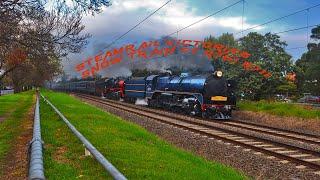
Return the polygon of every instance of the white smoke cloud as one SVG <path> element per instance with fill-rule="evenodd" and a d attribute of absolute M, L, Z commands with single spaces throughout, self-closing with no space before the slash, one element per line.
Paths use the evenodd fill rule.
<path fill-rule="evenodd" d="M 150 13 L 161 6 L 166 0 L 159 0 L 155 1 L 145 0 L 114 0 L 111 7 L 105 8 L 103 12 L 95 16 L 86 16 L 83 21 L 86 26 L 85 31 L 91 34 L 93 38 L 88 46 L 83 53 L 77 54 L 70 54 L 69 61 L 65 60 L 63 64 L 64 70 L 72 76 L 81 76 L 73 70 L 75 66 L 86 58 L 106 49 L 104 49 L 110 42 L 120 35 L 125 32 Z M 171 33 L 177 30 L 205 17 L 206 16 L 197 15 L 195 7 L 191 7 L 186 1 L 173 1 L 155 14 L 140 26 L 128 34 L 114 46 L 119 47 L 126 43 L 140 42 L 151 38 L 158 39 L 163 36 Z M 218 36 L 224 32 L 232 32 L 241 30 L 242 26 L 246 28 L 256 25 L 248 23 L 245 17 L 242 23 L 242 17 L 238 16 L 225 16 L 221 17 L 212 17 L 185 30 L 173 36 L 179 39 L 186 39 L 201 40 L 210 35 Z M 166 60 L 151 60 L 140 64 L 140 66 L 144 66 L 148 68 L 166 68 L 173 65 L 180 66 L 193 66 L 197 68 L 207 67 L 210 63 L 208 60 L 198 59 L 200 57 L 187 57 L 183 56 L 178 59 L 171 57 Z M 123 62 L 111 67 L 101 73 L 105 76 L 121 75 L 120 71 L 124 74 L 130 74 L 127 61 Z M 181 58 L 187 59 L 182 62 Z"/>

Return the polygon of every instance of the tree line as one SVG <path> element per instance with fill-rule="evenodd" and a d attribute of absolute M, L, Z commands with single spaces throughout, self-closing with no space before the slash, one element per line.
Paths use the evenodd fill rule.
<path fill-rule="evenodd" d="M 73 0 L 69 1 L 61 0 L 52 1 L 44 0 L 0 0 L 0 83 L 13 84 L 16 90 L 18 90 L 25 86 L 40 86 L 47 80 L 51 79 L 62 72 L 61 60 L 69 53 L 78 53 L 84 48 L 90 35 L 83 33 L 84 27 L 82 24 L 82 17 L 87 14 L 95 14 L 100 12 L 102 7 L 110 5 L 108 0 Z"/>
<path fill-rule="evenodd" d="M 252 63 L 258 65 L 272 74 L 271 78 L 266 78 L 253 71 L 248 71 L 238 64 L 234 64 L 223 61 L 221 58 L 212 58 L 212 64 L 216 70 L 222 70 L 227 78 L 233 79 L 238 83 L 237 88 L 237 95 L 247 99 L 254 100 L 267 99 L 274 98 L 274 94 L 287 94 L 292 97 L 298 97 L 304 93 L 310 93 L 314 95 L 320 95 L 320 25 L 312 30 L 311 39 L 313 40 L 308 45 L 308 51 L 303 54 L 301 58 L 296 61 L 293 60 L 286 50 L 287 45 L 285 41 L 282 41 L 278 35 L 270 33 L 262 34 L 255 32 L 251 32 L 237 41 L 232 34 L 225 33 L 218 37 L 209 36 L 204 40 L 216 43 L 220 43 L 231 47 L 235 47 L 250 53 L 252 55 L 246 60 Z"/>

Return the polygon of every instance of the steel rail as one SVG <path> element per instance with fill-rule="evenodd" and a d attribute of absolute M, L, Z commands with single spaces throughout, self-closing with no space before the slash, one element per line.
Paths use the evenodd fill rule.
<path fill-rule="evenodd" d="M 255 127 L 246 127 L 240 124 L 241 121 L 230 121 L 233 122 L 237 123 L 240 125 L 232 124 L 228 123 L 230 122 L 223 122 L 211 121 L 205 120 L 200 118 L 187 116 L 189 118 L 191 118 L 198 121 L 202 121 L 212 123 L 220 124 L 231 127 L 239 128 L 271 135 L 281 137 L 298 141 L 305 143 L 308 143 L 316 145 L 320 145 L 320 142 L 312 140 L 306 139 L 307 138 L 313 139 L 318 138 L 320 137 L 315 135 L 310 134 L 300 133 L 295 131 L 283 130 L 279 128 L 274 128 L 267 126 L 262 125 L 258 125 L 251 123 L 242 123 L 252 126 L 257 126 Z M 164 111 L 160 113 L 159 110 L 152 109 L 148 108 L 138 107 L 131 104 L 105 99 L 103 100 L 105 101 L 120 104 L 121 104 L 135 108 L 138 108 L 144 111 L 145 111 L 162 115 L 162 116 L 171 117 L 169 114 L 163 114 L 165 113 L 169 113 L 171 112 Z M 180 114 L 174 116 L 174 118 L 182 120 L 185 120 L 185 116 L 183 117 L 182 118 Z M 285 134 L 281 134 L 283 133 L 281 132 L 290 134 L 292 135 L 297 135 L 296 136 L 290 136 Z M 89 97 L 89 96 L 82 94 L 76 94 L 79 96 L 85 96 Z M 94 98 L 98 100 L 100 100 L 99 98 L 92 96 L 90 96 L 90 98 Z M 257 128 L 264 128 L 269 130 L 270 131 L 265 130 L 261 130 Z M 269 132 L 273 130 L 280 131 L 278 132 Z M 297 137 L 295 137 L 298 136 L 304 136 L 303 138 Z"/>
<path fill-rule="evenodd" d="M 231 130 L 219 127 L 214 126 L 213 124 L 207 124 L 202 122 L 216 123 L 217 122 L 208 121 L 202 121 L 204 120 L 198 118 L 194 118 L 190 120 L 186 120 L 185 118 L 176 116 L 175 117 L 171 116 L 168 114 L 164 114 L 156 111 L 152 111 L 152 109 L 143 108 L 145 109 L 143 109 L 138 107 L 131 104 L 123 103 L 118 103 L 116 102 L 117 105 L 121 106 L 121 105 L 142 111 L 164 117 L 178 120 L 186 122 L 191 123 L 209 128 L 214 128 L 231 134 L 235 134 L 248 138 L 253 138 L 258 139 L 261 141 L 265 141 L 266 143 L 270 143 L 275 144 L 279 146 L 284 146 L 288 148 L 297 149 L 303 152 L 316 155 L 316 156 L 320 156 L 320 153 L 315 151 L 304 148 L 286 144 L 274 141 L 272 141 L 268 139 L 260 137 L 254 137 L 241 132 L 238 132 Z M 85 95 L 82 94 L 81 96 L 95 101 L 104 104 L 108 105 L 117 106 L 109 103 L 114 103 L 114 101 L 110 100 L 112 102 L 104 102 L 107 100 L 103 99 L 105 100 L 98 99 L 94 97 Z M 230 125 L 221 123 L 218 122 L 217 124 L 222 124 L 228 126 Z M 152 118 L 154 117 L 150 116 L 148 117 Z M 289 135 L 288 138 L 292 138 Z M 238 128 L 242 128 L 242 127 L 236 127 Z M 263 133 L 267 133 L 269 132 L 265 132 Z M 272 133 L 269 134 L 273 135 Z M 314 143 L 316 142 L 311 141 Z M 243 129 L 247 129 L 245 128 L 243 128 Z M 123 107 L 118 107 L 121 108 Z"/>
<path fill-rule="evenodd" d="M 40 109 L 39 100 L 39 95 L 37 92 L 36 97 L 36 102 L 34 114 L 33 134 L 33 137 L 29 144 L 29 151 L 30 155 L 29 164 L 29 170 L 28 179 L 31 180 L 44 180 L 45 178 L 44 174 L 43 151 L 42 147 L 43 143 L 41 136 L 40 116 L 39 109 Z"/>
<path fill-rule="evenodd" d="M 244 129 L 248 130 L 262 133 L 275 136 L 299 141 L 304 143 L 308 143 L 316 145 L 320 145 L 320 142 L 315 140 L 309 140 L 312 139 L 320 138 L 320 137 L 316 135 L 303 133 L 284 129 L 276 128 L 263 125 L 260 125 L 252 123 L 239 121 L 234 120 L 230 121 L 223 122 L 217 121 L 211 121 L 196 117 L 194 117 L 186 116 L 193 119 L 202 121 L 207 122 L 221 124 L 226 126 Z M 146 111 L 161 114 L 153 109 L 146 109 Z M 180 114 L 174 118 L 184 120 L 184 116 L 183 118 Z M 249 126 L 254 126 L 252 127 L 247 127 L 243 124 L 245 124 Z M 263 128 L 267 130 L 262 130 L 258 128 Z M 298 136 L 305 136 L 303 137 L 296 137 Z M 111 100 L 105 100 L 108 101 L 113 101 Z M 237 124 L 232 124 L 232 123 L 236 123 Z M 168 115 L 166 114 L 166 116 L 170 116 Z M 123 104 L 122 101 L 121 104 Z M 273 132 L 276 131 L 278 132 Z M 308 138 L 310 139 L 305 139 Z"/>
<path fill-rule="evenodd" d="M 150 112 L 144 112 L 140 109 L 128 106 L 124 107 L 119 104 L 115 104 L 101 100 L 90 97 L 86 95 L 82 95 L 78 97 L 80 97 L 94 101 L 99 103 L 119 110 L 119 109 L 124 111 L 142 116 L 153 119 L 157 121 L 172 125 L 195 132 L 205 135 L 209 136 L 228 142 L 252 149 L 256 151 L 260 152 L 283 159 L 292 161 L 293 162 L 304 165 L 313 169 L 320 170 L 320 165 L 318 164 L 306 161 L 286 155 L 269 150 L 234 140 L 218 135 L 206 132 L 193 127 L 194 125 L 198 126 L 202 126 L 203 128 L 215 130 L 222 132 L 256 140 L 269 144 L 273 144 L 279 147 L 284 147 L 288 149 L 294 150 L 298 150 L 302 152 L 308 153 L 318 157 L 320 157 L 320 153 L 310 150 L 306 149 L 285 144 L 257 137 L 255 137 L 241 133 L 208 125 L 181 119 L 173 117 L 169 117 L 163 114 L 155 114 L 160 117 L 155 117 L 155 115 Z M 186 123 L 191 126 L 184 124 L 178 123 L 178 121 Z"/>
<path fill-rule="evenodd" d="M 263 129 L 268 129 L 266 130 L 262 130 L 257 128 L 263 128 L 257 126 L 251 125 L 249 126 L 255 126 L 253 127 L 248 127 L 244 126 L 239 123 L 235 124 L 231 124 L 230 122 L 225 122 L 227 123 L 221 123 L 221 124 L 237 128 L 240 128 L 252 131 L 263 133 L 279 137 L 281 137 L 289 139 L 296 140 L 301 142 L 313 144 L 318 145 L 320 145 L 320 142 L 308 139 L 305 138 L 308 136 L 303 137 L 289 136 L 297 133 L 294 133 L 282 134 L 284 131 L 277 130 L 277 132 L 270 131 L 270 129 L 266 128 Z M 300 136 L 302 136 L 301 134 Z"/>
<path fill-rule="evenodd" d="M 83 143 L 86 148 L 93 156 L 104 168 L 107 172 L 109 172 L 112 177 L 117 180 L 126 180 L 126 177 L 109 162 L 93 145 L 76 129 L 62 113 L 48 100 L 41 94 L 41 96 L 44 100 L 44 101 L 48 103 L 60 117 L 66 124 L 73 133 L 73 134 L 77 136 L 82 143 Z"/>
<path fill-rule="evenodd" d="M 302 136 L 305 136 L 309 138 L 318 138 L 320 141 L 320 136 L 314 134 L 304 133 L 296 131 L 285 129 L 283 129 L 275 127 L 265 125 L 255 124 L 257 123 L 246 122 L 242 119 L 238 119 L 240 120 L 232 120 L 232 122 L 240 124 L 245 124 L 251 126 L 255 126 L 257 128 L 263 128 L 271 130 L 279 131 L 287 133 L 294 134 Z"/>
<path fill-rule="evenodd" d="M 320 103 L 290 103 L 293 104 L 305 106 L 312 106 L 316 108 L 320 108 Z"/>

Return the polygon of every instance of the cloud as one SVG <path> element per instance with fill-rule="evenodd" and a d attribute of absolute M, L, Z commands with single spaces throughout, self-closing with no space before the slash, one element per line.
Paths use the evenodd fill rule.
<path fill-rule="evenodd" d="M 166 2 L 166 0 L 158 0 L 154 1 L 148 0 L 114 0 L 109 8 L 104 8 L 102 13 L 94 16 L 89 15 L 84 18 L 84 23 L 86 27 L 85 31 L 93 35 L 88 46 L 83 53 L 77 54 L 71 54 L 69 57 L 70 61 L 64 61 L 64 70 L 69 72 L 71 74 L 76 74 L 74 71 L 74 66 L 84 59 L 95 54 L 101 50 L 105 50 L 104 48 L 115 39 L 132 27 L 138 22 Z M 188 25 L 205 17 L 205 16 L 198 14 L 199 10 L 189 4 L 185 1 L 172 1 L 142 24 L 116 43 L 115 46 L 119 47 L 126 43 L 139 42 L 151 39 L 158 39 L 165 35 L 170 34 Z M 218 36 L 225 32 L 237 32 L 243 28 L 247 28 L 256 25 L 248 23 L 246 18 L 242 19 L 242 16 L 227 16 L 215 17 L 213 16 L 183 31 L 173 35 L 175 37 L 181 39 L 188 39 L 201 40 L 210 35 Z M 261 30 L 261 28 L 257 28 L 256 30 Z M 113 67 L 117 69 L 122 67 Z"/>
<path fill-rule="evenodd" d="M 0 69 L 0 75 L 3 75 L 5 72 L 3 69 Z"/>
<path fill-rule="evenodd" d="M 105 40 L 111 39 L 117 35 L 119 35 L 127 30 L 141 20 L 148 14 L 161 6 L 166 1 L 162 0 L 155 1 L 145 0 L 118 0 L 113 2 L 112 6 L 106 9 L 100 14 L 96 16 L 87 16 L 84 21 L 87 27 L 87 31 L 95 36 L 105 36 Z M 178 29 L 186 26 L 205 17 L 205 16 L 196 15 L 197 9 L 189 6 L 186 2 L 177 2 L 173 1 L 167 5 L 138 27 L 132 34 L 137 33 L 148 36 L 152 35 L 153 38 L 158 38 L 163 35 L 171 33 Z M 196 30 L 191 34 L 196 34 L 200 37 L 211 35 L 203 31 L 197 31 L 200 29 L 209 29 L 207 28 L 216 29 L 214 28 L 221 29 L 228 28 L 229 31 L 238 31 L 242 29 L 242 16 L 233 16 L 215 17 L 213 16 L 200 23 L 194 25 L 189 29 Z M 257 25 L 248 23 L 246 17 L 243 20 L 243 29 Z M 263 29 L 260 26 L 257 30 Z"/>

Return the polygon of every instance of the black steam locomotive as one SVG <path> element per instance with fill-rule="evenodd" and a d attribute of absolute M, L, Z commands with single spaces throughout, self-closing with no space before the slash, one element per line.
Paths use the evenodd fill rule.
<path fill-rule="evenodd" d="M 217 71 L 212 74 L 204 76 L 203 75 L 191 76 L 187 74 L 182 74 L 179 76 L 173 76 L 168 73 L 157 75 L 153 75 L 145 77 L 127 79 L 123 80 L 111 81 L 118 84 L 110 84 L 110 79 L 105 79 L 97 81 L 86 81 L 89 88 L 81 88 L 81 92 L 87 91 L 88 93 L 102 95 L 106 97 L 109 97 L 108 93 L 116 93 L 118 98 L 130 102 L 144 101 L 144 104 L 152 107 L 169 109 L 170 110 L 180 111 L 187 114 L 201 116 L 205 118 L 222 119 L 230 119 L 232 110 L 236 104 L 236 98 L 234 94 L 235 82 L 224 78 L 221 71 Z M 78 82 L 69 85 L 68 83 L 63 85 L 64 90 L 73 91 L 77 91 L 77 83 L 82 84 L 78 87 L 83 87 L 83 82 Z"/>
<path fill-rule="evenodd" d="M 193 115 L 216 119 L 228 119 L 231 117 L 231 113 L 236 104 L 236 98 L 233 91 L 235 84 L 233 81 L 224 79 L 221 71 L 216 71 L 215 73 L 208 76 L 190 76 L 186 74 L 183 74 L 179 76 L 173 76 L 169 74 L 163 75 L 153 75 L 141 78 L 136 78 L 125 81 L 125 86 L 124 90 L 125 98 L 130 99 L 145 99 L 149 106 L 163 108 L 171 110 L 181 111 L 188 114 Z"/>

